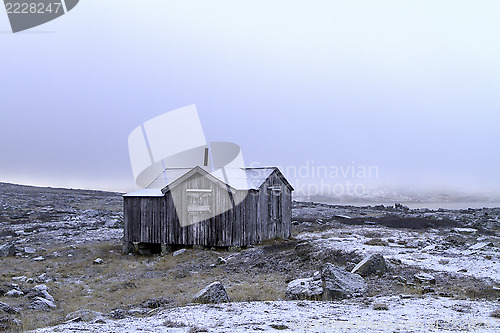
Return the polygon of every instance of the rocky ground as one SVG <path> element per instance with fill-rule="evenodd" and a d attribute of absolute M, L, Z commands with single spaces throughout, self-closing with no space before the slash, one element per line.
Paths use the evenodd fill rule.
<path fill-rule="evenodd" d="M 293 239 L 275 240 L 244 249 L 184 248 L 163 256 L 125 255 L 121 253 L 122 219 L 122 200 L 120 194 L 107 192 L 31 187 L 0 183 L 0 331 L 37 330 L 41 332 L 88 331 L 111 332 L 128 331 L 202 332 L 299 331 L 305 332 L 354 331 L 401 332 L 456 331 L 471 330 L 491 332 L 500 330 L 500 208 L 453 210 L 412 210 L 400 205 L 357 207 L 295 202 L 293 210 Z M 192 300 L 207 302 L 215 295 L 217 300 L 230 299 L 229 303 L 195 305 Z M 213 287 L 207 295 L 194 295 L 208 285 Z"/>

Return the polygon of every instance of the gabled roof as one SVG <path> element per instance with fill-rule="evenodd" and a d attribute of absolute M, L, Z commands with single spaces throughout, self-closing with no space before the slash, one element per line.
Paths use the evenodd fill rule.
<path fill-rule="evenodd" d="M 188 178 L 197 173 L 206 177 L 226 190 L 229 188 L 233 193 L 236 190 L 258 190 L 267 179 L 275 172 L 278 176 L 289 189 L 293 192 L 293 188 L 277 167 L 236 168 L 232 169 L 230 168 L 220 169 L 211 173 L 198 166 L 191 169 L 185 168 L 177 168 L 167 169 L 159 176 L 145 189 L 126 194 L 125 197 L 153 197 L 162 196 L 167 192 Z"/>
<path fill-rule="evenodd" d="M 289 189 L 289 190 L 293 191 L 294 190 L 292 186 L 277 167 L 257 167 L 253 168 L 245 168 L 247 175 L 249 186 L 251 183 L 254 187 L 250 189 L 259 189 L 266 180 L 274 173 L 278 174 L 277 175 Z"/>
<path fill-rule="evenodd" d="M 196 166 L 183 175 L 171 182 L 160 191 L 163 193 L 165 193 L 172 189 L 190 177 L 198 173 L 212 181 L 214 183 L 218 185 L 225 190 L 230 190 L 234 193 L 236 190 L 232 187 L 227 184 L 214 176 L 202 168 L 198 166 Z"/>

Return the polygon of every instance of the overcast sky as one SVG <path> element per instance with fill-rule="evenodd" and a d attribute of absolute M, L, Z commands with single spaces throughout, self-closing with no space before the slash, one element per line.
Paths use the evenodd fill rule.
<path fill-rule="evenodd" d="M 124 191 L 135 189 L 127 148 L 127 137 L 136 126 L 167 111 L 195 103 L 208 141 L 228 141 L 240 144 L 247 165 L 319 166 L 343 168 L 376 166 L 378 173 L 355 181 L 380 186 L 390 185 L 407 188 L 452 189 L 500 192 L 500 0 L 319 1 L 250 1 L 82 0 L 72 11 L 56 20 L 22 33 L 12 34 L 5 11 L 0 12 L 0 181 L 40 185 L 106 189 Z M 335 178 L 329 175 L 328 183 L 345 182 L 345 177 Z"/>

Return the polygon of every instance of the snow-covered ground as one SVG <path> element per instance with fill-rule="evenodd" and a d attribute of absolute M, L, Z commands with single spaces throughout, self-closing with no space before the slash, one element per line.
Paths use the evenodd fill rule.
<path fill-rule="evenodd" d="M 496 246 L 488 246 L 475 250 L 469 249 L 476 244 L 483 243 L 499 243 L 498 237 L 492 236 L 479 236 L 469 243 L 465 244 L 462 248 L 443 246 L 443 237 L 438 230 L 416 231 L 401 230 L 379 226 L 366 226 L 362 229 L 357 226 L 342 226 L 341 230 L 333 229 L 323 232 L 304 233 L 297 236 L 298 239 L 312 242 L 318 249 L 332 248 L 347 251 L 358 251 L 364 256 L 374 253 L 381 253 L 387 259 L 399 259 L 404 264 L 437 271 L 447 272 L 482 278 L 489 278 L 500 284 L 500 254 Z M 364 244 L 372 238 L 364 235 L 378 234 L 380 239 L 387 242 L 387 246 Z M 402 245 L 397 242 L 404 241 L 406 245 Z M 388 242 L 389 238 L 393 242 Z"/>
<path fill-rule="evenodd" d="M 432 297 L 402 299 L 394 296 L 377 299 L 378 302 L 386 304 L 389 310 L 374 310 L 372 306 L 352 303 L 348 300 L 336 302 L 288 301 L 230 303 L 215 305 L 194 305 L 165 310 L 146 318 L 132 318 L 117 320 L 104 319 L 102 323 L 70 323 L 48 328 L 40 329 L 34 332 L 78 332 L 83 331 L 104 333 L 119 332 L 268 332 L 276 331 L 297 332 L 434 332 L 442 331 L 449 332 L 473 331 L 478 332 L 500 332 L 500 320 L 489 316 L 498 304 L 484 301 L 462 301 Z"/>

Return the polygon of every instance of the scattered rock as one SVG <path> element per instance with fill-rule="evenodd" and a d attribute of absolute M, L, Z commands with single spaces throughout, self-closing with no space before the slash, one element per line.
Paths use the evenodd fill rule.
<path fill-rule="evenodd" d="M 4 257 L 13 256 L 15 255 L 17 249 L 16 249 L 15 245 L 11 244 L 5 244 L 0 246 L 0 257 Z"/>
<path fill-rule="evenodd" d="M 441 297 L 445 297 L 449 298 L 453 297 L 453 295 L 449 293 L 445 292 L 439 292 L 438 296 L 439 295 Z"/>
<path fill-rule="evenodd" d="M 26 276 L 19 276 L 15 277 L 12 277 L 13 280 L 18 281 L 24 282 L 28 279 L 27 278 Z"/>
<path fill-rule="evenodd" d="M 493 310 L 495 311 L 491 312 L 490 316 L 494 318 L 500 318 L 500 309 L 496 309 L 498 310 Z"/>
<path fill-rule="evenodd" d="M 227 260 L 222 257 L 218 257 L 217 264 L 221 265 L 222 264 L 227 264 Z"/>
<path fill-rule="evenodd" d="M 38 291 L 47 291 L 48 289 L 48 287 L 44 284 L 39 284 L 41 285 L 37 285 L 32 288 L 33 290 Z"/>
<path fill-rule="evenodd" d="M 493 246 L 493 243 L 491 242 L 481 242 L 476 244 L 475 244 L 469 247 L 470 250 L 480 250 L 488 246 Z"/>
<path fill-rule="evenodd" d="M 24 252 L 28 254 L 33 254 L 37 252 L 37 250 L 35 248 L 31 247 L 24 247 Z"/>
<path fill-rule="evenodd" d="M 424 240 L 417 239 L 413 239 L 407 242 L 403 245 L 407 248 L 423 248 L 428 245 L 427 244 Z"/>
<path fill-rule="evenodd" d="M 51 301 L 47 299 L 40 297 L 35 297 L 34 301 L 29 305 L 29 308 L 32 309 L 40 311 L 48 311 L 51 309 L 56 307 L 56 305 Z"/>
<path fill-rule="evenodd" d="M 461 246 L 465 245 L 466 242 L 466 238 L 465 237 L 458 234 L 451 234 L 444 238 L 444 241 L 456 246 Z"/>
<path fill-rule="evenodd" d="M 439 264 L 446 265 L 450 262 L 449 261 L 448 259 L 440 259 L 438 262 Z"/>
<path fill-rule="evenodd" d="M 173 252 L 173 256 L 181 255 L 182 254 L 186 252 L 186 251 L 185 247 L 184 249 L 176 250 L 178 251 Z"/>
<path fill-rule="evenodd" d="M 82 321 L 87 322 L 95 321 L 96 320 L 104 317 L 104 314 L 100 312 L 93 311 L 85 309 L 81 309 L 83 310 L 78 310 L 70 313 L 65 317 L 65 321 L 68 322 L 78 322 Z"/>
<path fill-rule="evenodd" d="M 100 265 L 104 263 L 104 260 L 101 258 L 96 258 L 93 262 L 94 265 Z"/>
<path fill-rule="evenodd" d="M 122 252 L 125 254 L 134 253 L 135 251 L 135 246 L 133 242 L 123 242 L 122 248 Z"/>
<path fill-rule="evenodd" d="M 406 284 L 407 283 L 407 279 L 405 277 L 399 276 L 393 276 L 393 280 L 397 280 L 395 281 L 399 282 L 403 284 Z"/>
<path fill-rule="evenodd" d="M 321 300 L 323 292 L 322 281 L 313 277 L 309 278 L 299 279 L 291 281 L 287 286 L 285 294 L 285 298 L 291 300 Z"/>
<path fill-rule="evenodd" d="M 109 292 L 115 292 L 119 290 L 126 289 L 128 289 L 137 288 L 136 284 L 132 282 L 122 282 L 124 283 L 120 283 L 108 289 Z"/>
<path fill-rule="evenodd" d="M 229 298 L 225 289 L 222 283 L 218 281 L 216 281 L 206 287 L 197 293 L 193 298 L 193 302 L 198 303 L 216 303 L 229 302 Z"/>
<path fill-rule="evenodd" d="M 127 312 L 125 310 L 121 309 L 114 309 L 116 310 L 112 310 L 110 313 L 111 318 L 119 320 L 119 319 L 123 319 L 126 318 L 127 314 Z"/>
<path fill-rule="evenodd" d="M 344 271 L 330 263 L 326 263 L 322 268 L 321 273 L 323 285 L 323 300 L 333 300 L 347 298 L 359 293 L 363 293 L 367 288 L 366 282 L 364 280 L 360 275 Z"/>
<path fill-rule="evenodd" d="M 34 261 L 43 261 L 46 259 L 44 257 L 40 256 L 37 257 L 32 259 Z"/>
<path fill-rule="evenodd" d="M 457 271 L 457 272 L 466 273 L 468 270 L 469 269 L 463 268 L 458 270 Z"/>
<path fill-rule="evenodd" d="M 372 238 L 364 242 L 364 244 L 374 246 L 388 246 L 388 242 L 383 240 L 379 238 Z"/>
<path fill-rule="evenodd" d="M 289 327 L 285 325 L 281 324 L 269 324 L 270 327 L 276 330 L 285 330 L 289 329 Z"/>
<path fill-rule="evenodd" d="M 159 297 L 161 298 L 153 298 L 146 301 L 142 303 L 142 306 L 146 308 L 155 309 L 163 306 L 172 302 L 172 300 L 170 300 L 163 298 Z"/>
<path fill-rule="evenodd" d="M 471 228 L 453 228 L 452 230 L 457 233 L 467 235 L 475 234 L 477 233 L 477 229 Z"/>
<path fill-rule="evenodd" d="M 17 319 L 15 318 L 11 318 L 7 316 L 0 316 L 0 332 L 15 332 L 20 331 L 22 326 L 21 322 Z"/>
<path fill-rule="evenodd" d="M 24 295 L 25 294 L 21 291 L 13 289 L 14 290 L 11 290 L 6 293 L 5 292 L 5 296 L 12 297 L 16 298 Z"/>
<path fill-rule="evenodd" d="M 314 251 L 313 245 L 311 243 L 307 242 L 301 242 L 303 243 L 299 243 L 295 246 L 294 251 L 298 256 L 304 259 L 307 259 Z"/>
<path fill-rule="evenodd" d="M 414 277 L 415 282 L 420 283 L 436 284 L 436 280 L 435 277 L 429 274 L 425 273 L 417 273 L 419 274 L 415 274 Z"/>
<path fill-rule="evenodd" d="M 384 257 L 380 254 L 377 253 L 370 256 L 361 261 L 358 265 L 356 265 L 352 271 L 352 273 L 358 274 L 364 277 L 371 275 L 379 275 L 379 276 L 384 274 L 388 271 Z"/>
<path fill-rule="evenodd" d="M 423 294 L 430 293 L 434 293 L 435 291 L 436 290 L 429 286 L 425 286 L 422 288 L 422 292 Z"/>
<path fill-rule="evenodd" d="M 453 305 L 452 304 L 451 309 L 452 309 L 457 312 L 464 313 L 471 313 L 472 308 L 471 305 L 470 305 L 466 303 L 457 303 Z"/>
<path fill-rule="evenodd" d="M 5 303 L 1 302 L 0 303 L 0 310 L 3 310 L 1 311 L 11 314 L 15 314 L 19 312 L 13 308 L 9 305 Z"/>
<path fill-rule="evenodd" d="M 46 283 L 54 281 L 54 278 L 51 277 L 46 274 L 48 273 L 44 273 L 42 274 L 36 278 L 35 277 L 35 282 L 40 283 Z"/>
<path fill-rule="evenodd" d="M 373 309 L 376 310 L 387 310 L 389 309 L 387 305 L 384 303 L 377 303 L 373 304 Z"/>

